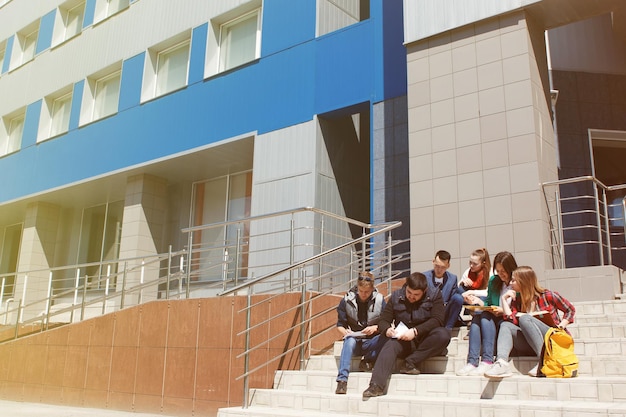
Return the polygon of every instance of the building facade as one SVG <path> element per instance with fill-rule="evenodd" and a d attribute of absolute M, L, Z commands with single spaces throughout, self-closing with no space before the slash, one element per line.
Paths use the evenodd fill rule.
<path fill-rule="evenodd" d="M 45 298 L 49 268 L 148 255 L 183 249 L 187 243 L 183 228 L 311 206 L 365 222 L 405 218 L 408 238 L 408 164 L 406 144 L 406 57 L 402 43 L 402 5 L 401 1 L 271 0 L 183 1 L 159 0 L 80 0 L 36 2 L 11 0 L 0 5 L 0 169 L 8 178 L 0 193 L 0 274 L 6 274 L 6 294 L 21 295 L 23 286 L 19 271 L 42 271 L 30 275 L 28 291 Z M 54 290 L 72 286 L 73 277 L 61 274 L 52 278 Z M 222 234 L 201 237 L 214 242 L 227 238 Z"/>
<path fill-rule="evenodd" d="M 469 1 L 405 0 L 404 5 L 404 25 L 407 56 L 412 265 L 418 270 L 428 267 L 433 252 L 439 248 L 447 248 L 461 259 L 455 269 L 463 271 L 466 258 L 474 248 L 487 247 L 492 254 L 505 249 L 515 254 L 519 264 L 531 265 L 540 271 L 556 268 L 554 246 L 555 205 L 548 203 L 542 184 L 574 177 L 594 175 L 607 186 L 626 183 L 626 174 L 616 161 L 623 161 L 626 132 L 626 45 L 624 4 L 619 1 L 567 1 L 553 0 Z M 578 237 L 565 235 L 565 258 L 567 267 L 597 265 L 601 263 L 593 241 L 598 237 L 583 230 Z M 611 229 L 621 240 L 616 246 L 624 247 L 622 192 L 614 197 L 617 219 L 611 220 Z M 584 186 L 559 187 L 563 197 L 583 195 Z M 625 268 L 623 251 L 613 250 L 613 263 Z M 569 202 L 578 206 L 578 210 L 592 212 L 591 204 Z M 587 297 L 594 293 L 594 284 L 588 283 Z M 580 246 L 569 245 L 577 238 Z"/>

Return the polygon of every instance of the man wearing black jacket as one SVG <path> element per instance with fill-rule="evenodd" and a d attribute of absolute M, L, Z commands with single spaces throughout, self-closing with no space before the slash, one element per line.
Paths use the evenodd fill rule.
<path fill-rule="evenodd" d="M 397 358 L 405 358 L 405 364 L 399 372 L 414 375 L 419 375 L 418 364 L 430 357 L 437 356 L 446 348 L 450 340 L 450 333 L 444 328 L 445 310 L 440 290 L 429 287 L 425 275 L 416 271 L 408 277 L 404 286 L 393 292 L 390 299 L 380 317 L 378 328 L 381 335 L 385 335 L 389 340 L 385 343 L 378 357 L 369 386 L 363 393 L 364 398 L 374 397 L 383 395 L 388 380 L 393 370 Z M 402 331 L 405 325 L 407 330 Z"/>

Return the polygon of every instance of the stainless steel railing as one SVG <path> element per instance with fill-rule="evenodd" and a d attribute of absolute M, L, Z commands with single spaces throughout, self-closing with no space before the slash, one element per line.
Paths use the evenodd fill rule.
<path fill-rule="evenodd" d="M 391 232 L 402 224 L 397 222 L 377 226 L 367 225 L 371 230 L 360 237 L 346 242 L 334 248 L 325 251 L 234 287 L 221 293 L 222 296 L 233 294 L 240 295 L 247 295 L 247 305 L 238 312 L 246 316 L 246 328 L 237 334 L 244 337 L 244 351 L 236 357 L 244 359 L 244 372 L 236 379 L 243 379 L 243 407 L 247 408 L 249 401 L 249 377 L 255 372 L 297 351 L 302 369 L 308 357 L 307 352 L 313 340 L 320 337 L 335 327 L 335 322 L 323 328 L 317 323 L 315 334 L 311 330 L 312 324 L 325 315 L 336 309 L 335 305 L 317 312 L 313 307 L 314 301 L 324 295 L 336 293 L 342 294 L 354 284 L 359 271 L 363 269 L 371 271 L 378 279 L 379 283 L 387 284 L 388 294 L 391 290 L 391 280 L 402 276 L 409 271 L 400 267 L 409 254 L 398 250 L 405 241 L 394 241 Z M 290 280 L 285 292 L 300 293 L 300 303 L 252 324 L 251 318 L 262 316 L 254 312 L 267 311 L 268 304 L 282 293 L 277 293 L 256 302 L 252 302 L 252 295 L 265 292 L 265 283 L 279 276 L 297 277 Z M 344 273 L 340 270 L 330 270 L 320 274 L 311 274 L 310 270 L 315 270 L 319 263 L 355 245 L 366 248 L 342 268 L 350 270 L 349 280 L 335 282 L 331 279 L 336 272 Z M 273 340 L 293 332 L 299 333 L 299 342 L 251 368 L 250 357 L 258 350 L 268 347 Z M 299 311 L 301 315 L 296 322 L 272 337 L 261 340 L 252 347 L 251 343 L 251 334 L 254 330 L 285 317 L 291 317 Z"/>
<path fill-rule="evenodd" d="M 584 176 L 543 183 L 542 187 L 550 221 L 551 254 L 554 268 L 606 265 L 612 264 L 626 270 L 626 222 L 624 214 L 626 210 L 626 184 L 607 186 L 593 176 Z"/>

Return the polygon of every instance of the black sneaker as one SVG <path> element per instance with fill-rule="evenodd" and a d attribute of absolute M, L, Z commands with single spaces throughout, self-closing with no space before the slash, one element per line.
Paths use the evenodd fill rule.
<path fill-rule="evenodd" d="M 373 363 L 371 362 L 369 362 L 364 359 L 362 359 L 359 364 L 359 371 L 364 372 L 371 372 L 373 368 Z"/>
<path fill-rule="evenodd" d="M 385 394 L 383 388 L 378 385 L 374 383 L 370 383 L 369 387 L 363 392 L 363 398 L 377 397 Z"/>
<path fill-rule="evenodd" d="M 410 363 L 409 362 L 405 362 L 404 366 L 398 371 L 403 374 L 414 375 L 418 375 L 421 373 L 420 370 Z"/>
<path fill-rule="evenodd" d="M 337 387 L 335 393 L 336 394 L 346 394 L 347 392 L 347 381 L 337 381 Z"/>

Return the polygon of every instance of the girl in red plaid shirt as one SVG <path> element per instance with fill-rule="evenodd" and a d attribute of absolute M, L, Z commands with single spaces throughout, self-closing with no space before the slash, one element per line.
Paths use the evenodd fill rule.
<path fill-rule="evenodd" d="M 544 337 L 550 326 L 537 317 L 527 313 L 545 311 L 551 318 L 555 326 L 565 328 L 569 324 L 574 322 L 575 308 L 570 302 L 558 293 L 543 288 L 538 284 L 535 272 L 529 266 L 521 266 L 514 271 L 510 282 L 512 289 L 506 292 L 502 297 L 503 316 L 505 320 L 500 325 L 497 343 L 497 359 L 493 366 L 484 373 L 486 377 L 506 377 L 512 375 L 509 363 L 509 354 L 514 346 L 520 355 L 526 355 L 537 356 L 538 362 L 544 342 Z M 527 373 L 531 376 L 537 376 L 537 365 Z"/>

